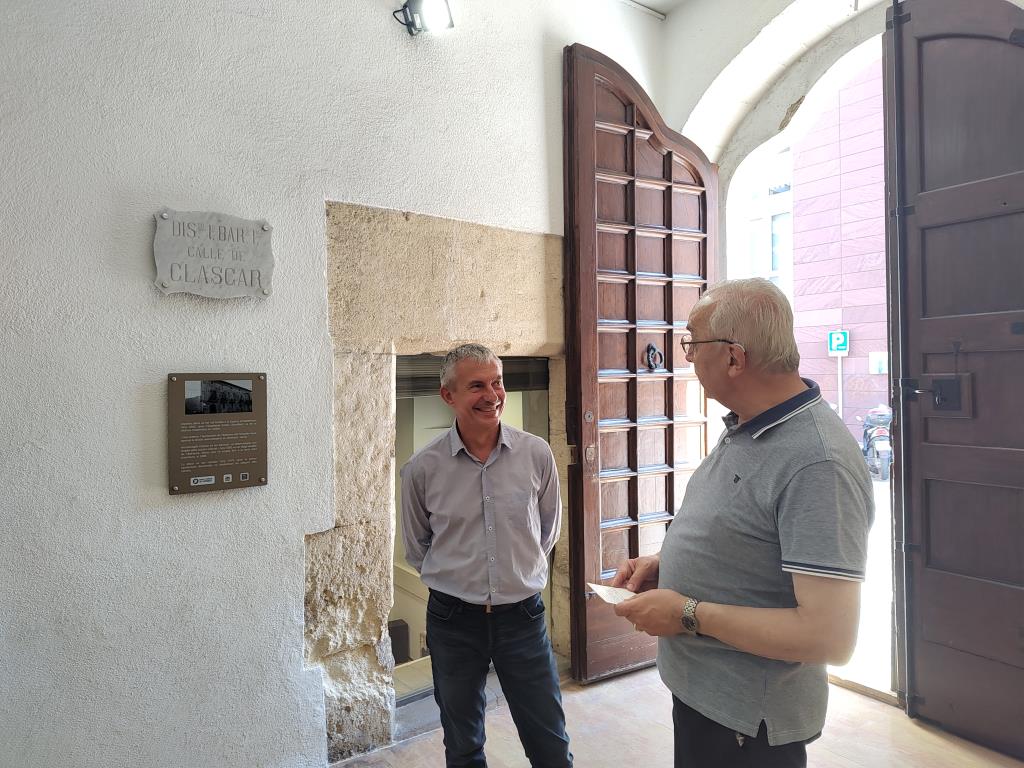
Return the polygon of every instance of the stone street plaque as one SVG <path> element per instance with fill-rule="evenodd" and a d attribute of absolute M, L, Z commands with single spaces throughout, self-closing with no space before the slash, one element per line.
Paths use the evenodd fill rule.
<path fill-rule="evenodd" d="M 274 262 L 271 247 L 271 227 L 266 221 L 250 220 L 213 212 L 182 212 L 165 208 L 155 215 L 157 227 L 154 242 L 154 255 L 157 271 L 156 285 L 165 294 L 185 292 L 213 298 L 252 296 L 265 297 L 270 295 Z"/>
<path fill-rule="evenodd" d="M 266 373 L 174 373 L 168 375 L 168 437 L 169 491 L 171 495 L 267 485 L 267 400 Z"/>

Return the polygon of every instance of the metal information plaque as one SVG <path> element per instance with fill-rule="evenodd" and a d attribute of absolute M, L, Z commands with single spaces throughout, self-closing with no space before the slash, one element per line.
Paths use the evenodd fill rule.
<path fill-rule="evenodd" d="M 157 270 L 156 286 L 165 294 L 186 292 L 213 298 L 228 298 L 246 296 L 267 297 L 273 292 L 271 283 L 274 263 L 271 247 L 271 227 L 266 221 L 250 220 L 212 212 L 183 212 L 165 208 L 155 215 L 157 227 L 154 242 L 154 258 Z"/>
<path fill-rule="evenodd" d="M 266 373 L 173 373 L 168 375 L 168 444 L 169 490 L 171 495 L 267 485 L 267 398 Z"/>

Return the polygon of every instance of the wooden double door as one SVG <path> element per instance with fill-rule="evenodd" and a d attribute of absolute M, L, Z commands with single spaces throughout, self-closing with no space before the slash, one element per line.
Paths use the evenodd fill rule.
<path fill-rule="evenodd" d="M 897 414 L 896 498 L 898 502 L 897 559 L 901 678 L 908 712 L 999 750 L 1024 757 L 1024 408 L 1024 160 L 1024 10 L 1003 0 L 906 0 L 891 8 L 885 40 L 889 284 Z"/>
<path fill-rule="evenodd" d="M 892 4 L 884 40 L 890 342 L 897 456 L 894 473 L 898 688 L 908 712 L 1007 753 L 1024 757 L 1024 420 L 1019 397 L 1024 385 L 1024 10 L 1004 0 L 906 0 Z M 572 657 L 574 677 L 587 682 L 652 662 L 656 643 L 615 616 L 585 585 L 608 580 L 625 559 L 658 550 L 691 473 L 707 452 L 705 398 L 678 345 L 689 310 L 708 284 L 716 237 L 717 170 L 697 147 L 665 126 L 645 93 L 627 73 L 601 54 L 578 45 L 565 49 L 567 431 L 578 456 L 570 469 Z"/>

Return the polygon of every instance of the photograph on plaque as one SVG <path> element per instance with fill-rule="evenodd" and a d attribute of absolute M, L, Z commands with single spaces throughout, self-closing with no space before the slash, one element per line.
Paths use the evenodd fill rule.
<path fill-rule="evenodd" d="M 173 373 L 168 375 L 168 436 L 169 492 L 173 495 L 267 485 L 267 402 L 266 373 Z"/>

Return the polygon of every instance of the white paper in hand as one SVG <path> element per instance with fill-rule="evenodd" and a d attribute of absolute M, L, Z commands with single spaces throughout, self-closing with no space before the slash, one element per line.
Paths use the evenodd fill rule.
<path fill-rule="evenodd" d="M 634 597 L 635 593 L 624 588 L 612 587 L 588 582 L 587 586 L 597 594 L 603 600 L 611 604 L 617 604 L 623 601 Z"/>

